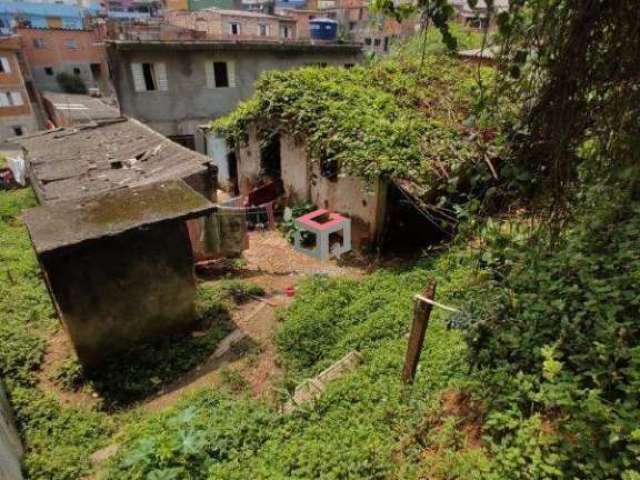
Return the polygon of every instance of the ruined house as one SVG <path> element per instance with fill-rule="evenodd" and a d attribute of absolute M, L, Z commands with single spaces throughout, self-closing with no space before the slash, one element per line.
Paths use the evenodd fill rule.
<path fill-rule="evenodd" d="M 97 366 L 108 356 L 146 338 L 183 330 L 194 322 L 195 280 L 193 274 L 193 262 L 201 242 L 201 232 L 196 228 L 203 217 L 208 218 L 215 213 L 216 170 L 205 157 L 174 143 L 135 120 L 119 119 L 72 128 L 52 130 L 21 138 L 30 179 L 41 206 L 26 211 L 24 217 L 53 302 L 83 364 L 89 367 Z"/>
<path fill-rule="evenodd" d="M 266 143 L 260 140 L 256 125 L 248 128 L 247 141 L 234 150 L 229 151 L 224 140 L 211 131 L 204 130 L 207 143 L 219 147 L 210 149 L 210 155 L 219 172 L 219 185 L 246 197 L 257 187 L 278 179 L 282 180 L 284 191 L 281 204 L 292 206 L 302 203 L 311 203 L 320 208 L 339 213 L 351 218 L 351 239 L 355 248 L 362 249 L 377 246 L 397 246 L 401 248 L 422 245 L 427 241 L 432 241 L 442 234 L 434 224 L 421 199 L 425 192 L 410 181 L 381 178 L 370 183 L 357 176 L 347 175 L 339 171 L 337 165 L 330 161 L 313 161 L 304 140 L 285 133 L 277 134 Z"/>

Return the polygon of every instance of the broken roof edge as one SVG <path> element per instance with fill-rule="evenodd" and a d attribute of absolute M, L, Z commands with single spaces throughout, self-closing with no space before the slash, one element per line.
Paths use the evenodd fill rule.
<path fill-rule="evenodd" d="M 104 238 L 114 237 L 139 228 L 162 223 L 197 218 L 215 211 L 217 206 L 194 190 L 182 180 L 169 180 L 135 187 L 125 187 L 99 194 L 84 197 L 78 200 L 62 200 L 50 202 L 24 211 L 22 218 L 28 230 L 35 252 L 40 255 Z"/>

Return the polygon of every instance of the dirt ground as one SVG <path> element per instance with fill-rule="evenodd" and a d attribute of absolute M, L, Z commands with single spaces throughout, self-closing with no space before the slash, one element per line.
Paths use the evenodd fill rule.
<path fill-rule="evenodd" d="M 273 336 L 278 324 L 275 310 L 287 307 L 292 300 L 285 292 L 307 276 L 317 274 L 354 278 L 363 275 L 364 269 L 351 266 L 340 266 L 334 261 L 322 262 L 303 253 L 295 251 L 279 232 L 275 231 L 250 232 L 249 247 L 243 254 L 244 265 L 230 277 L 239 278 L 262 287 L 266 293 L 264 298 L 252 300 L 231 311 L 232 320 L 236 327 L 207 360 L 162 389 L 159 394 L 142 402 L 138 407 L 144 411 L 160 411 L 173 405 L 184 395 L 206 387 L 222 386 L 230 377 L 229 372 L 233 370 L 235 377 L 239 374 L 254 397 L 274 395 L 273 387 L 278 384 L 281 374 L 273 341 Z M 96 394 L 88 389 L 72 392 L 61 389 L 50 377 L 73 353 L 69 339 L 62 330 L 51 337 L 39 377 L 40 388 L 55 394 L 63 404 L 76 407 L 90 407 L 96 405 L 99 400 Z"/>

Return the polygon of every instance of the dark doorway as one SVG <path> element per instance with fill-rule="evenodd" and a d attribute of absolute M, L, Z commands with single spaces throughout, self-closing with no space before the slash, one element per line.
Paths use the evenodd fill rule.
<path fill-rule="evenodd" d="M 269 177 L 273 180 L 279 179 L 281 176 L 280 140 L 279 135 L 272 135 L 263 145 L 261 149 L 261 175 Z"/>
<path fill-rule="evenodd" d="M 238 174 L 237 161 L 235 152 L 229 152 L 227 156 L 228 168 L 229 176 L 229 180 L 232 186 L 234 195 L 239 195 L 238 178 Z"/>
<path fill-rule="evenodd" d="M 441 216 L 422 205 L 413 197 L 391 181 L 388 188 L 384 248 L 391 251 L 395 254 L 405 254 L 409 255 L 418 254 L 425 248 L 449 238 L 449 226 Z"/>

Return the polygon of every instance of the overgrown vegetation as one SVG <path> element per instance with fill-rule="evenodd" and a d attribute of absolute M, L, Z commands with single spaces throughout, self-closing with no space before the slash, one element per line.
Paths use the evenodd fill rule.
<path fill-rule="evenodd" d="M 446 328 L 441 312 L 435 312 L 425 352 L 425 362 L 413 389 L 402 385 L 399 374 L 402 365 L 406 333 L 412 317 L 411 299 L 414 292 L 423 288 L 428 275 L 436 275 L 441 283 L 442 296 L 453 302 L 464 290 L 472 263 L 467 255 L 452 254 L 405 271 L 380 271 L 360 281 L 319 278 L 309 279 L 298 292 L 292 308 L 286 312 L 283 326 L 278 335 L 278 343 L 289 371 L 288 387 L 292 388 L 300 379 L 314 374 L 352 349 L 359 349 L 367 359 L 365 365 L 349 376 L 332 384 L 318 402 L 290 415 L 280 414 L 275 407 L 253 400 L 234 400 L 218 392 L 204 391 L 170 412 L 141 423 L 133 428 L 111 469 L 109 479 L 170 478 L 271 479 L 282 478 L 385 478 L 399 467 L 392 462 L 398 439 L 420 421 L 426 410 L 439 405 L 439 390 L 460 384 L 464 378 L 464 344 L 461 334 Z"/>
<path fill-rule="evenodd" d="M 45 287 L 40 277 L 38 265 L 26 230 L 19 220 L 20 211 L 35 205 L 35 199 L 29 190 L 8 191 L 0 191 L 0 272 L 2 279 L 0 286 L 0 374 L 6 384 L 14 407 L 27 449 L 25 468 L 29 478 L 73 479 L 78 478 L 89 470 L 89 454 L 106 443 L 118 423 L 118 418 L 110 418 L 103 413 L 60 406 L 59 400 L 37 388 L 36 372 L 42 361 L 47 337 L 59 328 Z"/>
<path fill-rule="evenodd" d="M 56 80 L 60 87 L 65 93 L 76 94 L 86 94 L 88 90 L 82 78 L 78 75 L 73 75 L 65 72 L 61 72 L 56 75 Z"/>
<path fill-rule="evenodd" d="M 464 121 L 474 109 L 475 69 L 452 58 L 437 42 L 435 36 L 430 41 L 429 54 L 423 63 L 420 57 L 420 43 L 414 40 L 390 57 L 370 64 L 349 69 L 333 67 L 312 67 L 289 71 L 271 71 L 261 76 L 256 86 L 256 93 L 229 115 L 212 123 L 212 128 L 226 136 L 234 145 L 246 142 L 249 125 L 256 124 L 261 138 L 266 139 L 278 132 L 284 132 L 304 141 L 313 161 L 329 161 L 337 163 L 343 173 L 356 175 L 370 181 L 380 178 L 407 179 L 429 190 L 444 187 L 456 189 L 458 182 L 469 181 L 469 170 L 476 165 L 485 173 L 484 157 L 494 155 L 495 134 L 485 136 L 477 127 L 464 125 Z M 471 43 L 474 39 L 461 34 L 460 39 Z M 491 75 L 491 69 L 482 69 L 483 75 Z"/>
<path fill-rule="evenodd" d="M 441 184 L 440 193 L 455 204 L 460 227 L 451 244 L 410 267 L 383 269 L 357 280 L 312 277 L 297 289 L 294 304 L 284 312 L 276 341 L 285 376 L 280 395 L 286 400 L 300 380 L 313 376 L 354 348 L 364 354 L 365 364 L 329 386 L 320 398 L 286 415 L 276 405 L 246 397 L 246 381 L 237 371 L 225 370 L 222 375 L 227 391 L 203 390 L 169 411 L 132 421 L 124 416 L 64 407 L 34 387 L 47 335 L 56 325 L 25 233 L 16 217 L 34 199 L 24 192 L 0 193 L 0 217 L 6 282 L 1 284 L 0 313 L 9 320 L 0 326 L 0 372 L 6 377 L 28 447 L 26 466 L 31 478 L 76 478 L 88 472 L 88 453 L 106 444 L 119 426 L 125 424 L 121 448 L 104 473 L 111 479 L 309 479 L 570 479 L 581 478 L 637 480 L 640 476 L 640 324 L 638 319 L 640 271 L 640 215 L 637 47 L 640 39 L 634 2 L 582 2 L 522 0 L 498 18 L 503 52 L 498 75 L 459 64 L 441 48 L 417 39 L 388 59 L 352 69 L 314 68 L 264 75 L 254 96 L 229 117 L 213 124 L 237 143 L 244 141 L 249 122 L 258 122 L 264 139 L 286 124 L 287 132 L 305 140 L 314 160 L 337 160 L 345 171 L 370 179 L 381 176 L 411 180 L 426 187 Z M 205 336 L 184 338 L 142 353 L 152 361 L 118 378 L 135 383 L 133 392 L 122 382 L 107 387 L 138 399 L 175 375 L 196 364 L 218 337 L 214 330 Z M 415 385 L 402 385 L 400 375 L 412 313 L 411 299 L 431 277 L 438 279 L 437 301 L 460 308 L 457 314 L 434 308 Z M 240 302 L 260 293 L 234 281 L 220 289 L 200 291 L 204 315 L 220 315 L 228 298 Z M 414 4 L 451 41 L 440 17 L 449 7 L 441 0 Z M 477 215 L 492 191 L 499 193 L 491 218 Z M 60 380 L 74 386 L 77 371 L 71 362 L 60 373 Z M 497 157 L 497 178 L 489 181 L 488 167 Z M 478 40 L 458 36 L 459 43 Z"/>

